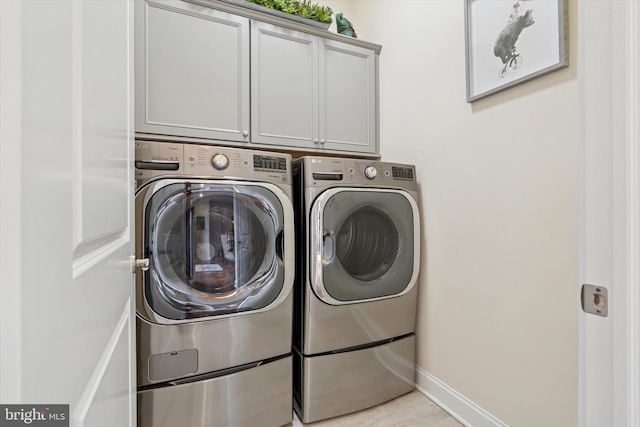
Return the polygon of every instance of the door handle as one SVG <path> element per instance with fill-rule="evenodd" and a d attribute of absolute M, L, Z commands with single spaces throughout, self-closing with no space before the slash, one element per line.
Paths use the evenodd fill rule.
<path fill-rule="evenodd" d="M 323 233 L 322 259 L 322 264 L 329 264 L 333 261 L 335 257 L 336 247 L 336 242 L 334 232 L 326 229 Z"/>
<path fill-rule="evenodd" d="M 284 230 L 282 230 L 277 234 L 275 244 L 276 256 L 282 261 L 284 261 Z"/>
<path fill-rule="evenodd" d="M 142 269 L 140 270 L 145 271 L 149 270 L 149 265 L 150 263 L 149 258 L 137 259 L 133 256 L 131 257 L 132 267 L 132 271 L 135 275 L 137 269 Z"/>

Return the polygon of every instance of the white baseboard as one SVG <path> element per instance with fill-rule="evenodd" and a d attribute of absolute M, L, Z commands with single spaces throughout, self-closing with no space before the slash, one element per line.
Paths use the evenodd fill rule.
<path fill-rule="evenodd" d="M 504 423 L 435 377 L 417 366 L 416 381 L 416 389 L 425 395 L 431 400 L 464 425 L 468 427 L 509 427 Z"/>

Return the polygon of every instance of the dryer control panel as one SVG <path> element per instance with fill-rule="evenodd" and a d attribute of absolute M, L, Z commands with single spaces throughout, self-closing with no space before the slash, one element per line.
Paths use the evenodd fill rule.
<path fill-rule="evenodd" d="M 303 157 L 295 161 L 304 163 L 305 185 L 317 187 L 347 185 L 352 186 L 359 185 L 400 188 L 411 190 L 417 190 L 415 166 L 411 165 L 361 159 L 321 157 Z"/>
<path fill-rule="evenodd" d="M 291 185 L 291 158 L 289 154 L 215 146 L 159 142 L 153 141 L 135 141 L 135 176 L 137 189 L 146 182 L 163 177 L 181 177 L 188 176 L 196 178 L 217 178 L 271 182 L 277 184 Z"/>

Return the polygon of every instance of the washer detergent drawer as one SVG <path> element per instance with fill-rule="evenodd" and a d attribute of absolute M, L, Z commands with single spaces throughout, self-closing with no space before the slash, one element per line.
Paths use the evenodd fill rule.
<path fill-rule="evenodd" d="M 295 409 L 303 423 L 309 423 L 358 411 L 383 403 L 413 390 L 415 381 L 415 336 L 410 336 L 390 343 L 364 349 L 310 357 L 304 357 L 295 352 L 296 369 L 300 372 L 295 380 Z"/>
<path fill-rule="evenodd" d="M 138 416 L 137 423 L 138 427 L 194 427 L 198 426 L 235 427 L 278 427 L 292 422 L 292 356 L 238 372 L 223 376 L 191 383 L 169 386 L 138 392 L 137 397 Z"/>

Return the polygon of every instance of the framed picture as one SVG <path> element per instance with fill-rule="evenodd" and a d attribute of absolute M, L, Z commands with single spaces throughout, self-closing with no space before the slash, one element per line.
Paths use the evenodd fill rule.
<path fill-rule="evenodd" d="M 567 0 L 465 0 L 466 55 L 467 75 L 467 102 L 471 102 L 568 66 L 568 23 Z"/>

